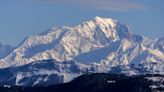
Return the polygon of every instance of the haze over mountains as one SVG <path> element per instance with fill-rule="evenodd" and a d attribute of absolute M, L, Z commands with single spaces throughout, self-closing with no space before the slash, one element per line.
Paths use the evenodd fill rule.
<path fill-rule="evenodd" d="M 9 54 L 14 50 L 14 47 L 13 47 L 9 45 L 4 45 L 0 44 L 0 59 L 5 57 Z"/>
<path fill-rule="evenodd" d="M 4 54 L 0 60 L 0 64 L 1 72 L 6 71 L 5 73 L 7 77 L 2 80 L 6 80 L 13 85 L 34 85 L 47 83 L 48 84 L 52 84 L 49 80 L 54 80 L 53 82 L 54 84 L 57 79 L 56 83 L 60 83 L 67 82 L 81 75 L 89 72 L 94 73 L 109 72 L 116 72 L 132 74 L 151 73 L 155 73 L 164 74 L 164 37 L 153 40 L 146 37 L 140 36 L 132 33 L 129 28 L 125 25 L 111 18 L 107 18 L 95 17 L 93 20 L 85 22 L 81 24 L 74 27 L 70 27 L 66 26 L 58 27 L 51 28 L 51 30 L 41 33 L 35 36 L 30 36 L 28 37 L 8 55 Z M 0 82 L 2 84 L 8 83 L 5 81 Z"/>

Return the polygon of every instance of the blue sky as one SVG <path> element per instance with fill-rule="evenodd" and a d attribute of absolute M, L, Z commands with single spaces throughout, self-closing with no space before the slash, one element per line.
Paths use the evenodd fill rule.
<path fill-rule="evenodd" d="M 41 32 L 45 31 L 54 26 L 60 26 L 65 25 L 70 26 L 74 26 L 81 23 L 81 22 L 93 19 L 96 16 L 106 17 L 110 17 L 122 22 L 129 26 L 132 30 L 133 33 L 146 36 L 150 38 L 155 38 L 164 36 L 164 0 L 0 0 L 0 43 L 5 44 L 9 44 L 15 46 L 19 44 L 24 38 L 30 35 L 34 35 Z"/>

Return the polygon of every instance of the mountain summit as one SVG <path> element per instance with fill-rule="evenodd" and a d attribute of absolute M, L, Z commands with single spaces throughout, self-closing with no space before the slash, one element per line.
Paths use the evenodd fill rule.
<path fill-rule="evenodd" d="M 69 27 L 65 26 L 61 27 L 55 27 L 51 29 L 47 32 L 42 33 L 35 36 L 30 36 L 25 39 L 14 51 L 5 58 L 1 60 L 0 65 L 1 68 L 5 67 L 25 65 L 36 61 L 50 59 L 54 59 L 57 61 L 61 62 L 66 61 L 73 60 L 78 56 L 84 53 L 86 53 L 108 46 L 113 42 L 119 41 L 121 39 L 127 38 L 131 38 L 132 34 L 130 34 L 128 27 L 117 22 L 117 21 L 110 18 L 106 18 L 96 17 L 96 18 L 90 21 L 82 23 L 81 25 L 78 25 L 74 27 Z"/>
<path fill-rule="evenodd" d="M 62 26 L 64 27 L 54 27 L 47 31 L 34 36 L 30 36 L 25 39 L 22 43 L 8 55 L 4 58 L 0 59 L 0 72 L 4 72 L 0 76 L 1 79 L 0 84 L 4 84 L 9 83 L 12 85 L 47 85 L 67 82 L 83 74 L 88 73 L 109 73 L 107 72 L 122 73 L 131 75 L 138 74 L 145 74 L 149 73 L 154 74 L 164 74 L 164 39 L 161 38 L 154 40 L 141 36 L 133 34 L 127 26 L 115 20 L 110 18 L 105 18 L 97 17 L 92 20 L 83 23 L 74 27 Z"/>
<path fill-rule="evenodd" d="M 49 59 L 53 59 L 59 62 L 69 61 L 74 60 L 76 61 L 84 64 L 99 63 L 103 61 L 107 63 L 110 63 L 111 66 L 131 64 L 137 63 L 138 64 L 148 62 L 164 62 L 164 54 L 161 50 L 160 46 L 159 49 L 154 49 L 155 46 L 156 41 L 149 40 L 148 38 L 143 37 L 133 34 L 132 33 L 127 26 L 113 19 L 109 18 L 107 18 L 95 17 L 95 19 L 83 23 L 74 27 L 62 26 L 64 27 L 55 27 L 46 32 L 39 34 L 35 36 L 30 36 L 25 39 L 14 51 L 4 58 L 0 60 L 0 68 L 3 68 L 13 66 L 20 66 L 32 63 L 33 62 L 45 60 Z M 154 44 L 154 47 L 150 46 Z"/>

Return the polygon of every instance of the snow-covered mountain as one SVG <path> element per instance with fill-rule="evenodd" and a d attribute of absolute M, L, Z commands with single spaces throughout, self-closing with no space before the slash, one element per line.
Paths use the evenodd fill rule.
<path fill-rule="evenodd" d="M 164 38 L 161 38 L 154 40 L 141 36 L 133 34 L 127 26 L 111 18 L 107 18 L 95 17 L 95 19 L 83 23 L 74 27 L 62 26 L 64 27 L 55 27 L 47 31 L 34 36 L 30 36 L 25 39 L 17 48 L 12 51 L 9 55 L 2 59 L 0 59 L 0 69 L 1 67 L 3 72 L 5 67 L 8 72 L 6 75 L 10 74 L 12 75 L 6 78 L 11 82 L 17 85 L 34 85 L 42 83 L 48 83 L 48 79 L 55 78 L 51 80 L 57 80 L 61 79 L 61 81 L 55 82 L 52 83 L 57 83 L 66 82 L 84 73 L 92 72 L 90 73 L 99 72 L 115 72 L 135 74 L 148 73 L 157 73 L 164 74 Z M 51 63 L 45 64 L 45 61 L 49 62 L 49 59 L 53 59 Z M 14 73 L 9 71 L 15 70 Z M 4 76 L 2 74 L 1 78 Z M 5 82 L 0 82 L 2 84 Z"/>
<path fill-rule="evenodd" d="M 75 78 L 87 72 L 85 71 L 88 70 L 89 66 L 81 64 L 78 63 L 73 61 L 65 62 L 57 62 L 54 60 L 47 60 L 45 61 L 33 63 L 27 65 L 15 67 L 6 68 L 4 69 L 0 69 L 0 85 L 8 85 L 27 86 L 42 85 L 46 86 L 47 85 L 63 83 L 68 82 L 74 78 Z"/>
<path fill-rule="evenodd" d="M 14 50 L 14 47 L 13 47 L 9 45 L 4 45 L 0 44 L 0 59 L 3 58 L 4 58 Z"/>
<path fill-rule="evenodd" d="M 130 40 L 132 39 L 132 34 L 129 32 L 127 27 L 112 19 L 105 19 L 98 17 L 97 16 L 94 20 L 83 23 L 80 25 L 73 27 L 65 27 L 67 26 L 56 28 L 56 27 L 47 32 L 45 32 L 35 36 L 30 36 L 23 41 L 21 45 L 17 48 L 9 55 L 5 58 L 1 60 L 0 67 L 4 67 L 17 66 L 32 63 L 30 62 L 36 61 L 50 59 L 55 59 L 55 60 L 60 62 L 64 61 L 68 61 L 76 59 L 79 60 L 78 56 L 87 53 L 109 46 L 110 46 L 111 43 L 116 42 L 121 40 L 119 39 L 126 39 L 126 38 Z M 91 61 L 85 62 L 87 61 L 79 59 L 81 60 L 80 61 L 88 63 L 93 62 Z"/>
<path fill-rule="evenodd" d="M 54 59 L 59 62 L 74 60 L 75 60 L 82 63 L 89 64 L 95 62 L 99 62 L 103 61 L 107 63 L 112 63 L 109 65 L 114 66 L 122 64 L 127 64 L 138 63 L 136 64 L 147 62 L 163 62 L 164 60 L 163 45 L 163 38 L 159 39 L 156 41 L 151 40 L 147 38 L 133 34 L 131 32 L 127 26 L 110 18 L 104 18 L 96 17 L 96 18 L 90 21 L 82 23 L 81 25 L 78 25 L 74 27 L 69 27 L 65 26 L 61 27 L 55 27 L 50 30 L 46 32 L 41 33 L 35 36 L 30 36 L 25 39 L 13 52 L 6 57 L 0 60 L 0 68 L 3 68 L 13 66 L 18 66 L 28 64 L 32 62 L 50 59 Z"/>

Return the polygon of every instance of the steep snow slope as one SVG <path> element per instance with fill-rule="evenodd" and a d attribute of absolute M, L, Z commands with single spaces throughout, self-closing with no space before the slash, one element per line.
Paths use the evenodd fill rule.
<path fill-rule="evenodd" d="M 71 61 L 67 62 L 68 61 L 60 62 L 55 62 L 57 61 L 50 59 L 52 60 L 46 60 L 42 61 L 34 62 L 30 64 L 16 67 L 12 67 L 3 69 L 0 69 L 0 85 L 10 85 L 15 86 L 13 85 L 22 86 L 40 86 L 38 85 L 45 86 L 54 84 L 58 84 L 70 82 L 70 81 L 79 76 L 84 74 L 97 73 L 118 73 L 118 74 L 122 73 L 127 75 L 131 75 L 154 74 L 164 74 L 164 65 L 162 66 L 163 65 L 153 63 L 151 64 L 132 65 L 120 65 L 116 67 L 110 67 L 106 65 L 99 64 L 95 64 L 87 65 L 79 63 L 75 61 Z"/>
<path fill-rule="evenodd" d="M 74 27 L 69 27 L 65 26 L 61 27 L 55 27 L 51 29 L 50 30 L 39 34 L 35 36 L 30 36 L 25 39 L 13 52 L 6 57 L 0 60 L 0 68 L 25 65 L 34 62 L 50 59 L 56 59 L 54 60 L 58 62 L 69 61 L 74 60 L 80 63 L 86 64 L 90 64 L 94 63 L 108 65 L 108 67 L 111 67 L 119 65 L 138 64 L 140 64 L 150 62 L 163 63 L 164 61 L 163 42 L 163 38 L 155 40 L 151 40 L 145 37 L 139 36 L 131 33 L 131 32 L 128 27 L 121 23 L 116 21 L 116 20 L 109 18 L 94 17 L 96 18 L 92 20 L 81 24 Z"/>
<path fill-rule="evenodd" d="M 25 39 L 21 44 L 8 55 L 4 58 L 0 59 L 0 76 L 0 84 L 2 85 L 6 84 L 15 85 L 47 85 L 51 84 L 64 83 L 70 81 L 75 78 L 83 74 L 88 73 L 106 73 L 111 72 L 129 74 L 127 75 L 145 74 L 149 73 L 154 74 L 164 74 L 164 38 L 161 38 L 154 40 L 141 36 L 133 34 L 127 26 L 115 20 L 110 18 L 106 18 L 96 17 L 95 19 L 83 23 L 74 27 L 69 27 L 65 26 L 61 27 L 55 27 L 45 32 L 39 34 L 35 36 L 30 36 Z"/>
<path fill-rule="evenodd" d="M 68 60 L 72 60 L 77 56 L 83 53 L 87 53 L 95 50 L 98 49 L 109 46 L 112 42 L 115 42 L 120 40 L 121 39 L 126 38 L 130 39 L 132 35 L 128 30 L 126 26 L 119 23 L 115 20 L 108 18 L 104 18 L 96 17 L 95 19 L 87 22 L 85 22 L 80 25 L 73 27 L 65 27 L 53 28 L 49 31 L 35 36 L 30 36 L 17 48 L 9 55 L 5 58 L 1 60 L 0 67 L 8 67 L 13 65 L 16 66 L 27 64 L 32 63 L 30 62 L 41 60 L 45 60 L 51 58 L 55 59 L 56 61 L 60 61 L 60 62 Z"/>
<path fill-rule="evenodd" d="M 23 86 L 46 85 L 55 84 L 68 82 L 74 78 L 79 76 L 86 72 L 87 69 L 88 71 L 89 66 L 77 63 L 73 61 L 65 62 L 57 62 L 54 60 L 47 60 L 45 61 L 32 63 L 27 65 L 16 67 L 12 67 L 4 69 L 0 69 L 0 85 L 4 85 L 7 84 L 12 85 Z"/>
<path fill-rule="evenodd" d="M 154 49 L 158 49 L 160 51 L 164 52 L 164 37 L 157 39 L 155 44 L 154 45 Z"/>

